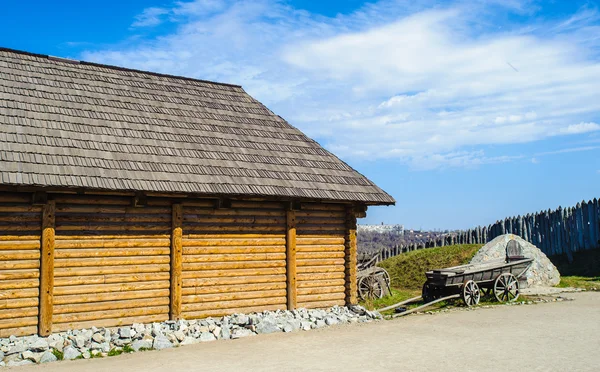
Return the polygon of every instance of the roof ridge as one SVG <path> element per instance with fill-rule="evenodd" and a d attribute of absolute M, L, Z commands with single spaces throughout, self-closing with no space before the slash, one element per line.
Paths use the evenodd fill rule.
<path fill-rule="evenodd" d="M 57 62 L 72 64 L 77 64 L 86 65 L 105 68 L 114 70 L 134 72 L 153 76 L 164 77 L 197 82 L 233 87 L 242 88 L 242 86 L 237 84 L 226 83 L 213 81 L 182 76 L 155 72 L 130 68 L 119 66 L 98 63 L 71 59 L 64 57 L 54 56 L 29 52 L 0 46 L 0 51 L 8 52 L 18 54 L 27 55 L 40 58 L 45 58 Z"/>

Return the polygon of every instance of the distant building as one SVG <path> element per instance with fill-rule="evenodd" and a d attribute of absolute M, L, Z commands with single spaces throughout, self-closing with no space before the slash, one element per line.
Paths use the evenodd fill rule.
<path fill-rule="evenodd" d="M 391 233 L 397 235 L 404 235 L 404 226 L 399 224 L 390 225 L 382 224 L 380 225 L 358 225 L 358 232 L 364 231 L 384 233 Z"/>

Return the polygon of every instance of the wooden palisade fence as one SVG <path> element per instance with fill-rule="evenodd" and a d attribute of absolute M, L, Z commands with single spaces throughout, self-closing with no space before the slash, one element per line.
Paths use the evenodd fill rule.
<path fill-rule="evenodd" d="M 572 254 L 579 251 L 600 248 L 600 204 L 597 198 L 588 202 L 583 201 L 574 207 L 562 208 L 514 217 L 510 217 L 490 225 L 450 234 L 444 237 L 421 244 L 397 245 L 381 251 L 377 253 L 379 261 L 404 253 L 420 249 L 459 244 L 484 244 L 503 234 L 514 234 L 537 246 L 548 256 L 565 254 L 569 260 L 572 260 Z M 373 257 L 372 253 L 369 257 Z"/>

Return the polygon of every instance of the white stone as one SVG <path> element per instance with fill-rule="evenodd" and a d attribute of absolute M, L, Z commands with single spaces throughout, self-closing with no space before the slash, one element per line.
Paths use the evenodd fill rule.
<path fill-rule="evenodd" d="M 161 334 L 157 336 L 156 336 L 153 343 L 153 348 L 157 350 L 160 350 L 173 347 L 173 345 L 169 340 L 168 338 Z"/>
<path fill-rule="evenodd" d="M 180 345 L 184 346 L 187 345 L 195 344 L 199 342 L 199 340 L 193 337 L 186 336 L 181 342 Z"/>
<path fill-rule="evenodd" d="M 66 360 L 72 360 L 80 356 L 81 354 L 75 347 L 71 346 L 68 346 L 64 349 L 63 354 L 63 359 Z"/>
<path fill-rule="evenodd" d="M 50 351 L 47 351 L 43 353 L 40 359 L 39 363 L 44 363 L 57 361 L 57 357 Z"/>
<path fill-rule="evenodd" d="M 148 340 L 135 340 L 131 345 L 132 349 L 137 352 L 138 351 L 143 348 L 144 349 L 151 349 L 153 345 L 152 341 Z"/>
<path fill-rule="evenodd" d="M 522 249 L 522 256 L 529 258 L 533 258 L 534 260 L 531 266 L 524 276 L 525 277 L 521 284 L 524 287 L 542 287 L 546 286 L 551 287 L 560 283 L 560 274 L 554 265 L 540 249 L 516 235 L 510 234 L 506 234 L 497 237 L 480 249 L 471 261 L 471 264 L 478 264 L 495 260 L 503 260 L 506 256 L 506 247 L 509 241 L 514 240 L 518 242 Z"/>
<path fill-rule="evenodd" d="M 202 332 L 200 336 L 200 341 L 203 342 L 215 341 L 216 339 L 216 338 L 213 333 L 209 332 Z"/>

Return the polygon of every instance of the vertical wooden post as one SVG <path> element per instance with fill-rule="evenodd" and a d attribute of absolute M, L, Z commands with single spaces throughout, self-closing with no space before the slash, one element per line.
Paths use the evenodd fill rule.
<path fill-rule="evenodd" d="M 183 257 L 182 246 L 182 227 L 183 213 L 181 204 L 173 204 L 172 209 L 172 221 L 170 267 L 170 320 L 177 320 L 181 318 L 182 288 L 182 261 Z"/>
<path fill-rule="evenodd" d="M 54 277 L 54 261 L 55 239 L 55 201 L 50 201 L 43 206 L 42 217 L 41 253 L 40 258 L 40 286 L 39 311 L 38 334 L 41 336 L 48 336 L 52 331 L 53 299 Z"/>
<path fill-rule="evenodd" d="M 346 207 L 346 225 L 345 248 L 345 283 L 346 305 L 353 305 L 358 303 L 357 296 L 357 238 L 356 234 L 357 224 L 355 213 L 352 207 Z"/>
<path fill-rule="evenodd" d="M 287 310 L 294 310 L 297 306 L 297 291 L 296 248 L 296 214 L 294 210 L 287 210 L 286 215 L 286 223 L 287 227 L 286 240 L 286 273 L 287 303 Z"/>

